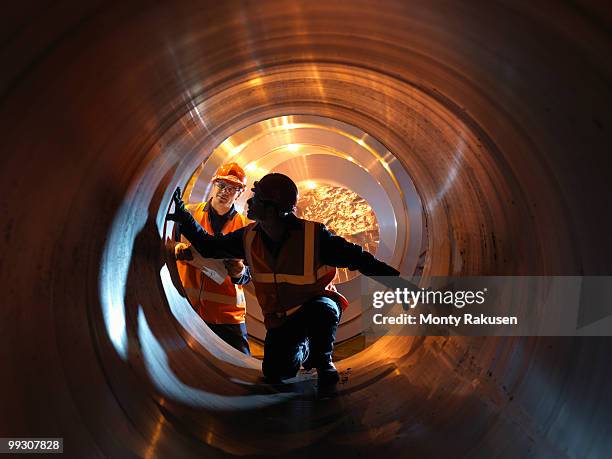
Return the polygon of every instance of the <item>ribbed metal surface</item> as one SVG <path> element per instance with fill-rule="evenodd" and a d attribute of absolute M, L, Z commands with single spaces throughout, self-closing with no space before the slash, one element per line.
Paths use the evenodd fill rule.
<path fill-rule="evenodd" d="M 316 115 L 347 122 L 382 142 L 411 176 L 423 202 L 428 234 L 424 275 L 609 274 L 612 224 L 607 208 L 610 192 L 610 10 L 605 4 L 546 5 L 428 1 L 215 2 L 31 5 L 4 6 L 1 31 L 0 113 L 3 151 L 0 160 L 2 227 L 0 273 L 3 295 L 0 324 L 2 383 L 0 436 L 62 436 L 68 457 L 172 457 L 287 454 L 305 458 L 322 452 L 342 457 L 437 457 L 441 455 L 480 457 L 609 457 L 612 453 L 610 339 L 462 338 L 385 338 L 339 365 L 346 378 L 334 400 L 312 401 L 308 382 L 289 387 L 282 393 L 260 383 L 257 363 L 230 351 L 206 331 L 172 285 L 162 241 L 164 217 L 174 186 L 185 183 L 207 154 L 228 137 L 251 124 L 281 115 Z"/>

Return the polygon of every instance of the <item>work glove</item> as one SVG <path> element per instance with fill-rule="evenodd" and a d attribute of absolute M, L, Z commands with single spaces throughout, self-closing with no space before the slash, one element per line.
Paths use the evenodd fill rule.
<path fill-rule="evenodd" d="M 194 257 L 190 246 L 184 243 L 178 243 L 175 247 L 175 256 L 177 260 L 182 261 L 190 261 L 194 259 Z"/>
<path fill-rule="evenodd" d="M 245 268 L 244 264 L 242 260 L 236 259 L 224 259 L 223 261 L 226 268 L 229 276 L 235 278 L 241 277 L 243 273 Z"/>
<path fill-rule="evenodd" d="M 173 221 L 180 223 L 187 221 L 189 218 L 190 214 L 187 210 L 184 202 L 181 197 L 181 190 L 178 186 L 173 194 L 172 199 L 175 205 L 175 209 L 174 213 L 169 213 L 165 219 Z"/>

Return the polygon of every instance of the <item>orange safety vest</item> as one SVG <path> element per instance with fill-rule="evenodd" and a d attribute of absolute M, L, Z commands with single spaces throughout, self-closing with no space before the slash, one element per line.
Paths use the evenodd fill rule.
<path fill-rule="evenodd" d="M 263 311 L 266 328 L 275 328 L 279 326 L 306 301 L 318 296 L 326 296 L 338 302 L 344 310 L 348 305 L 346 298 L 337 292 L 332 282 L 336 274 L 336 267 L 321 264 L 319 253 L 319 237 L 320 223 L 298 219 L 299 226 L 289 229 L 289 236 L 282 246 L 276 258 L 265 248 L 256 223 L 249 224 L 243 235 L 245 255 L 250 268 L 256 296 Z"/>
<path fill-rule="evenodd" d="M 222 284 L 218 284 L 201 271 L 185 262 L 179 261 L 177 265 L 179 274 L 190 302 L 196 309 L 204 321 L 216 324 L 239 324 L 245 322 L 246 308 L 244 293 L 242 287 L 233 283 L 228 275 Z M 214 234 L 208 215 L 207 203 L 201 203 L 194 206 L 188 205 L 188 209 L 207 233 Z M 226 234 L 246 226 L 249 222 L 243 215 L 236 213 L 233 218 L 227 221 L 221 232 Z"/>

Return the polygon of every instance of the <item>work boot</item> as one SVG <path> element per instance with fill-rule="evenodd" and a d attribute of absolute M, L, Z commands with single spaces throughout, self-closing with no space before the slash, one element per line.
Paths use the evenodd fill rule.
<path fill-rule="evenodd" d="M 337 370 L 333 362 L 329 361 L 322 365 L 317 367 L 318 383 L 320 386 L 331 385 L 338 383 L 340 378 Z"/>

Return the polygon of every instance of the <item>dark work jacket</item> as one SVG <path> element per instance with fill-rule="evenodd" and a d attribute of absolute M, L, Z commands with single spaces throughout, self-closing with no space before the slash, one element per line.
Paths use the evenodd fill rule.
<path fill-rule="evenodd" d="M 323 225 L 319 225 L 319 256 L 324 264 L 341 268 L 347 268 L 351 270 L 356 270 L 369 277 L 399 276 L 399 271 L 379 260 L 360 246 L 349 242 L 340 236 L 334 235 Z M 186 220 L 181 223 L 181 232 L 204 258 L 227 258 L 246 259 L 243 242 L 244 228 L 240 229 L 222 236 L 214 236 L 207 234 L 191 215 L 186 216 Z M 264 237 L 264 243 L 271 253 L 279 251 L 273 242 Z M 297 217 L 289 215 L 289 225 L 297 223 Z M 259 226 L 257 230 L 262 231 Z"/>

